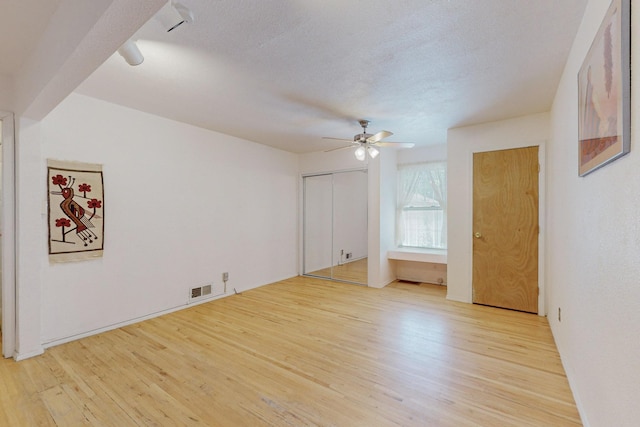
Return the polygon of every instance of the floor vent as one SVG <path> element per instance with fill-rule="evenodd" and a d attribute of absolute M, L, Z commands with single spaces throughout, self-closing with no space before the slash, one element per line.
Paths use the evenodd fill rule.
<path fill-rule="evenodd" d="M 404 279 L 398 279 L 398 281 L 402 283 L 406 283 L 414 285 L 420 285 L 421 282 L 417 281 L 415 281 Z"/>
<path fill-rule="evenodd" d="M 212 291 L 212 285 L 204 285 L 206 286 L 191 288 L 190 291 L 190 300 L 192 300 L 211 295 Z"/>

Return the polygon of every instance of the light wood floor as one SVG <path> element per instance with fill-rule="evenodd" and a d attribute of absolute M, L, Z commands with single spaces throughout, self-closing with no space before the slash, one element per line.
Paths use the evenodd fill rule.
<path fill-rule="evenodd" d="M 88 338 L 48 349 L 42 356 L 20 362 L 0 360 L 0 425 L 5 426 L 268 426 L 550 426 L 581 425 L 546 319 L 534 315 L 445 301 L 443 286 L 394 283 L 382 290 L 298 277 Z"/>
<path fill-rule="evenodd" d="M 361 284 L 367 284 L 368 270 L 368 258 L 363 258 L 358 260 L 335 266 L 315 271 L 307 274 L 314 276 L 332 278 L 339 280 Z"/>

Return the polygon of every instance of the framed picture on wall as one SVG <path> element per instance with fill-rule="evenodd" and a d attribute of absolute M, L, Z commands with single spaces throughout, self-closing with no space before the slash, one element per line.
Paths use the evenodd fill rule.
<path fill-rule="evenodd" d="M 604 18 L 580 69 L 578 75 L 579 113 L 579 175 L 584 176 L 628 153 L 630 149 L 630 97 L 631 75 L 630 71 L 631 41 L 630 0 L 613 0 Z"/>

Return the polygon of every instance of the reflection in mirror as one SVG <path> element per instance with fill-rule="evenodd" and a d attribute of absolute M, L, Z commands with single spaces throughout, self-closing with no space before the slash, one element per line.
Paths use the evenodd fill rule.
<path fill-rule="evenodd" d="M 304 274 L 361 284 L 367 284 L 367 235 L 368 231 L 367 196 L 368 187 L 366 170 L 311 176 L 304 177 L 304 210 L 303 215 L 304 225 L 303 229 L 304 253 Z"/>
<path fill-rule="evenodd" d="M 303 239 L 304 261 L 304 274 L 322 277 L 331 278 L 332 250 L 331 246 L 332 240 L 332 174 L 326 175 L 310 176 L 304 177 Z"/>

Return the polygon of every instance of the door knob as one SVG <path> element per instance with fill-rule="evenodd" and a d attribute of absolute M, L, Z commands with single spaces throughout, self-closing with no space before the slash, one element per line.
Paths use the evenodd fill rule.
<path fill-rule="evenodd" d="M 474 235 L 474 237 L 478 239 L 482 237 L 482 234 L 479 232 L 475 232 Z"/>

